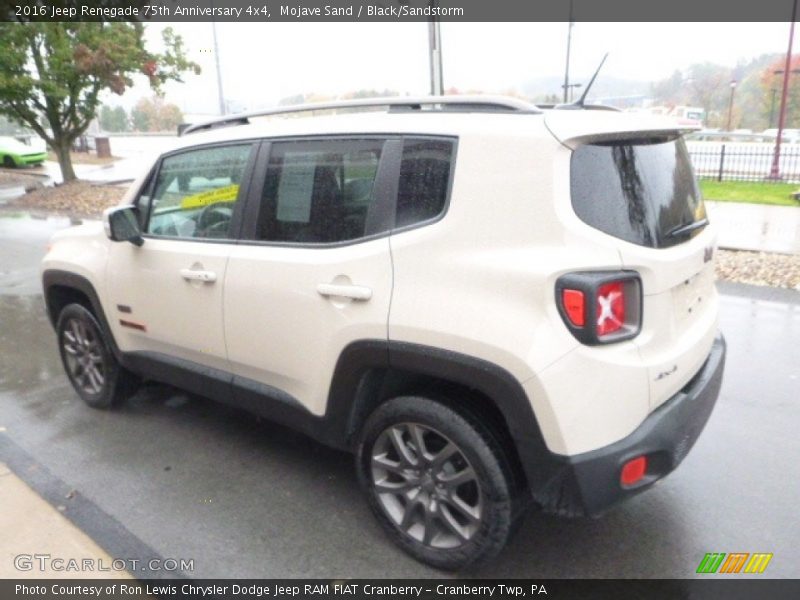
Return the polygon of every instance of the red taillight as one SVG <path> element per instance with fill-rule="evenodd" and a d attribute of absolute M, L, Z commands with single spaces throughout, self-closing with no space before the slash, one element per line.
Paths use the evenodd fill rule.
<path fill-rule="evenodd" d="M 562 290 L 562 303 L 568 318 L 573 325 L 577 327 L 583 327 L 585 324 L 585 297 L 583 292 L 579 290 L 567 289 Z"/>
<path fill-rule="evenodd" d="M 646 456 L 640 456 L 625 463 L 621 470 L 620 481 L 622 485 L 629 486 L 639 482 L 645 475 L 647 467 L 647 460 Z"/>
<path fill-rule="evenodd" d="M 619 281 L 602 284 L 598 289 L 596 303 L 596 332 L 598 337 L 613 333 L 621 329 L 625 322 L 625 295 L 623 282 Z"/>
<path fill-rule="evenodd" d="M 640 333 L 642 320 L 642 293 L 641 280 L 638 274 L 632 271 L 586 271 L 562 274 L 557 280 L 555 286 L 555 299 L 559 313 L 570 332 L 581 342 L 588 345 L 610 344 L 633 338 Z"/>

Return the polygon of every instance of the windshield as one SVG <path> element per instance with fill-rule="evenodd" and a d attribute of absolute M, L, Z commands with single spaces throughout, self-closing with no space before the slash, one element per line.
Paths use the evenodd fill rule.
<path fill-rule="evenodd" d="M 705 210 L 684 142 L 681 138 L 663 138 L 617 141 L 582 145 L 574 151 L 571 161 L 571 193 L 573 208 L 580 219 L 593 227 L 620 239 L 640 245 L 657 248 L 668 247 L 681 243 L 699 233 L 707 222 Z"/>

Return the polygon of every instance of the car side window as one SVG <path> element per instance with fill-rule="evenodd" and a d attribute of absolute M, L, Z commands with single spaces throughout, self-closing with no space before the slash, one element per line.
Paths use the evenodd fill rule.
<path fill-rule="evenodd" d="M 368 214 L 374 203 L 374 184 L 385 140 L 371 139 L 349 140 L 325 140 L 276 142 L 272 144 L 263 195 L 261 212 L 257 232 L 257 240 L 311 244 L 343 242 L 358 239 L 367 235 Z"/>
<path fill-rule="evenodd" d="M 247 143 L 190 150 L 165 157 L 162 161 L 151 192 L 151 198 L 140 197 L 138 210 L 143 211 L 143 204 L 149 200 L 148 216 L 144 232 L 152 235 L 185 238 L 231 238 L 230 228 L 235 203 L 240 199 L 240 186 L 254 143 Z"/>
<path fill-rule="evenodd" d="M 449 140 L 405 138 L 403 147 L 398 190 L 395 226 L 398 228 L 429 220 L 439 216 L 444 210 L 448 194 L 451 175 L 454 142 Z"/>

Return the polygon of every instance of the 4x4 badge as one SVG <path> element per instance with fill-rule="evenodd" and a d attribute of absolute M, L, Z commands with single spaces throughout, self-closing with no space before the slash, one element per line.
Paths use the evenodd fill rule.
<path fill-rule="evenodd" d="M 712 260 L 713 256 L 714 250 L 713 246 L 709 246 L 704 249 L 704 263 L 706 263 Z"/>
<path fill-rule="evenodd" d="M 655 380 L 656 381 L 663 379 L 676 372 L 678 368 L 675 364 L 671 369 L 659 373 Z"/>

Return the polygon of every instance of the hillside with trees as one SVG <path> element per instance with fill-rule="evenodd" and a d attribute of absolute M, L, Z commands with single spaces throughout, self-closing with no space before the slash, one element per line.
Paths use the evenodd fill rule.
<path fill-rule="evenodd" d="M 676 71 L 669 77 L 653 83 L 651 93 L 656 104 L 670 106 L 683 105 L 701 107 L 706 111 L 706 127 L 726 129 L 731 98 L 731 82 L 735 81 L 731 119 L 731 129 L 743 128 L 758 131 L 777 126 L 786 56 L 778 54 L 767 54 L 747 61 L 743 61 L 731 68 L 707 62 L 694 64 L 683 71 Z M 792 70 L 799 71 L 791 75 L 787 102 L 786 127 L 800 128 L 800 54 L 792 57 Z"/>

